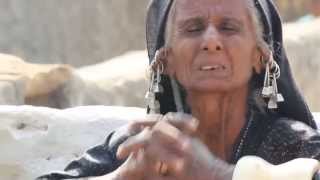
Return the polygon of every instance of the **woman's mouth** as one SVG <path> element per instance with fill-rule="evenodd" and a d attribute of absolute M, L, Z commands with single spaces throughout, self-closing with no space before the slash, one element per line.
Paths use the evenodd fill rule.
<path fill-rule="evenodd" d="M 202 71 L 211 71 L 220 70 L 224 70 L 227 68 L 223 65 L 207 65 L 205 66 L 201 66 L 199 70 Z"/>

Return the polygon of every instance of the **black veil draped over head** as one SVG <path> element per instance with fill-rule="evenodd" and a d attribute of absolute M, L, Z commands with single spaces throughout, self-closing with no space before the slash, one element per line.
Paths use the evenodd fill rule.
<path fill-rule="evenodd" d="M 292 76 L 288 60 L 283 46 L 282 33 L 282 26 L 280 17 L 272 0 L 253 0 L 258 11 L 262 22 L 263 28 L 264 39 L 272 49 L 274 58 L 280 66 L 281 72 L 281 76 L 278 82 L 278 87 L 280 92 L 284 97 L 285 101 L 280 103 L 276 113 L 279 117 L 283 117 L 302 122 L 308 125 L 313 129 L 317 128 L 312 115 L 302 96 L 299 92 L 296 86 Z M 115 170 L 124 162 L 117 159 L 116 154 L 118 146 L 129 137 L 125 130 L 119 129 L 109 135 L 104 143 L 90 149 L 81 157 L 69 163 L 63 172 L 53 172 L 42 176 L 37 179 L 61 180 L 62 179 L 72 179 L 95 176 L 101 176 L 109 173 Z M 172 4 L 173 0 L 150 0 L 147 14 L 146 25 L 147 48 L 150 64 L 154 58 L 156 51 L 160 48 L 164 46 L 165 36 L 165 27 L 168 13 Z M 164 88 L 164 92 L 156 96 L 160 103 L 160 110 L 162 114 L 169 112 L 177 112 L 176 104 L 170 77 L 163 75 L 161 83 Z M 259 75 L 254 74 L 254 81 L 259 87 L 263 87 L 263 74 Z M 237 158 L 231 161 L 236 162 Z M 178 91 L 183 91 L 180 87 Z"/>
<path fill-rule="evenodd" d="M 274 58 L 279 65 L 281 70 L 281 76 L 277 82 L 280 93 L 284 96 L 285 101 L 279 104 L 279 108 L 277 110 L 278 115 L 303 122 L 315 129 L 316 127 L 312 114 L 299 91 L 292 76 L 290 67 L 283 44 L 282 33 L 282 23 L 278 12 L 272 0 L 253 0 L 260 16 L 262 22 L 264 39 L 272 49 Z M 148 10 L 146 22 L 146 32 L 148 53 L 150 62 L 153 60 L 156 50 L 164 46 L 165 39 L 165 29 L 167 17 L 173 0 L 151 0 Z M 169 112 L 175 112 L 177 108 L 175 104 L 169 77 L 165 76 L 161 82 L 164 88 L 164 93 L 157 96 L 160 103 L 160 110 L 162 114 Z M 261 82 L 254 82 L 263 86 L 263 75 L 257 75 L 258 77 L 254 79 Z"/>

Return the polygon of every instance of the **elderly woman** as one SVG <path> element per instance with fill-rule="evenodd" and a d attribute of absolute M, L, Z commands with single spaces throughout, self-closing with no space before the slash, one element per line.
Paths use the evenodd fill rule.
<path fill-rule="evenodd" d="M 151 66 L 150 87 L 147 97 L 149 101 L 148 112 L 156 114 L 112 133 L 102 145 L 92 148 L 81 158 L 70 163 L 63 173 L 52 173 L 42 178 L 54 179 L 75 178 L 93 176 L 100 176 L 113 172 L 103 178 L 120 180 L 125 179 L 220 179 L 232 179 L 234 166 L 241 157 L 249 155 L 258 156 L 273 164 L 280 164 L 301 157 L 320 159 L 320 135 L 315 131 L 316 126 L 310 111 L 298 91 L 292 78 L 287 58 L 283 48 L 281 22 L 272 0 L 151 0 L 147 17 L 147 43 Z"/>

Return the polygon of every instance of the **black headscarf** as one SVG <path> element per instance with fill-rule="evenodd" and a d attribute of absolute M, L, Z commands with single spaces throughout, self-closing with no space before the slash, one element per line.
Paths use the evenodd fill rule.
<path fill-rule="evenodd" d="M 283 44 L 282 33 L 282 23 L 278 12 L 272 0 L 254 0 L 255 6 L 259 13 L 261 22 L 263 26 L 263 31 L 264 39 L 271 48 L 274 58 L 279 65 L 281 70 L 281 76 L 278 81 L 279 92 L 284 96 L 285 101 L 279 104 L 279 108 L 276 110 L 279 116 L 288 118 L 303 122 L 312 127 L 313 128 L 317 128 L 312 115 L 312 114 L 300 93 L 296 85 L 292 76 L 290 67 Z M 164 46 L 165 41 L 164 36 L 167 17 L 171 7 L 173 0 L 151 0 L 147 13 L 146 26 L 147 47 L 150 63 L 154 58 L 156 50 Z M 162 114 L 169 112 L 173 112 L 177 110 L 174 99 L 169 76 L 164 76 L 161 82 L 164 88 L 164 93 L 157 96 L 158 101 L 159 100 L 161 109 L 160 110 Z M 256 75 L 254 83 L 263 85 L 263 75 Z"/>

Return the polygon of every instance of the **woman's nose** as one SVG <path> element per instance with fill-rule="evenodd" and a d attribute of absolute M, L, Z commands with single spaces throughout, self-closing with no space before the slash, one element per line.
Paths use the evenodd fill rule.
<path fill-rule="evenodd" d="M 220 35 L 216 28 L 214 27 L 208 27 L 203 35 L 202 50 L 210 52 L 214 52 L 223 50 L 223 46 Z"/>

